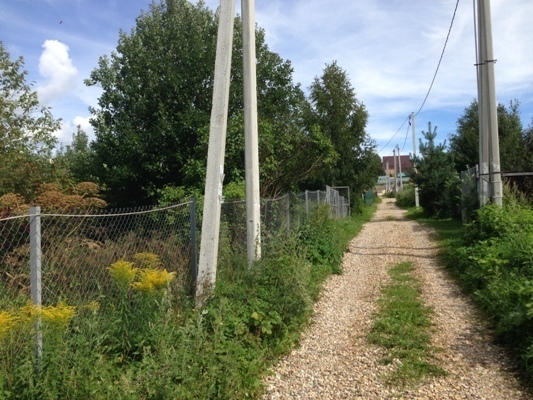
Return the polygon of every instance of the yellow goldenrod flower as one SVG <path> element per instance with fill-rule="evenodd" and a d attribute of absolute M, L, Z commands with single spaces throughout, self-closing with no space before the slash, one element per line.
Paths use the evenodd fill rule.
<path fill-rule="evenodd" d="M 29 322 L 33 320 L 37 317 L 41 315 L 41 306 L 37 305 L 33 305 L 29 300 L 28 303 L 24 306 L 20 308 L 19 313 L 19 314 L 21 318 L 24 322 Z"/>
<path fill-rule="evenodd" d="M 100 305 L 99 303 L 95 301 L 91 301 L 83 306 L 83 308 L 93 312 L 93 313 L 99 310 L 100 309 Z"/>
<path fill-rule="evenodd" d="M 138 269 L 133 267 L 133 263 L 123 260 L 119 260 L 111 265 L 108 269 L 111 276 L 119 286 L 122 290 L 127 290 L 133 282 L 138 271 Z"/>
<path fill-rule="evenodd" d="M 158 256 L 155 254 L 148 252 L 144 252 L 142 253 L 137 253 L 134 257 L 134 258 L 143 268 L 156 269 L 160 268 L 162 264 Z"/>
<path fill-rule="evenodd" d="M 2 339 L 12 327 L 16 325 L 17 321 L 17 317 L 11 313 L 6 311 L 0 311 L 0 339 Z"/>
<path fill-rule="evenodd" d="M 74 316 L 75 314 L 75 307 L 67 305 L 62 301 L 60 301 L 57 306 L 52 306 L 42 307 L 41 312 L 42 317 L 43 321 L 53 325 L 61 327 L 65 327 Z"/>
<path fill-rule="evenodd" d="M 140 292 L 149 293 L 161 292 L 167 289 L 169 283 L 173 280 L 175 276 L 175 272 L 170 273 L 165 270 L 149 269 L 143 269 L 139 271 L 139 281 L 134 283 L 133 283 L 132 287 Z"/>

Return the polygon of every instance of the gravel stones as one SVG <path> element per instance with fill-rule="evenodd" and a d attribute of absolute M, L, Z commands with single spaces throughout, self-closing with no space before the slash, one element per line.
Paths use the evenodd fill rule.
<path fill-rule="evenodd" d="M 405 211 L 396 207 L 393 199 L 384 199 L 374 217 L 352 241 L 343 261 L 343 274 L 332 276 L 325 282 L 320 300 L 315 305 L 310 327 L 303 333 L 299 347 L 280 360 L 264 381 L 265 389 L 264 399 L 451 399 L 531 399 L 531 395 L 524 391 L 510 371 L 510 365 L 503 351 L 491 344 L 490 337 L 469 301 L 459 290 L 436 260 L 436 246 L 431 239 L 431 229 L 404 218 Z M 388 282 L 388 269 L 393 265 L 405 261 L 414 261 L 417 276 L 423 282 L 425 303 L 435 310 L 434 317 L 435 329 L 432 340 L 434 345 L 442 349 L 437 355 L 440 366 L 448 372 L 448 376 L 429 380 L 418 387 L 403 389 L 386 386 L 380 377 L 394 366 L 379 364 L 382 353 L 380 348 L 369 344 L 366 340 L 382 285 Z"/>

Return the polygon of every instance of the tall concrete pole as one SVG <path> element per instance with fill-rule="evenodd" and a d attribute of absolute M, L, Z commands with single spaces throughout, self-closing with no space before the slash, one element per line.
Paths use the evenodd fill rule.
<path fill-rule="evenodd" d="M 483 31 L 480 34 L 480 46 L 483 57 L 481 60 L 483 94 L 483 98 L 485 103 L 483 111 L 488 113 L 483 115 L 486 124 L 489 152 L 489 157 L 490 195 L 492 203 L 502 206 L 502 185 L 500 165 L 499 143 L 498 130 L 497 104 L 496 100 L 494 76 L 494 65 L 496 61 L 494 58 L 493 48 L 490 4 L 490 0 L 479 0 L 480 27 Z M 484 147 L 488 145 L 484 144 Z"/>
<path fill-rule="evenodd" d="M 256 77 L 255 21 L 255 0 L 241 0 L 241 8 L 243 23 L 243 70 L 244 92 L 244 116 L 245 138 L 245 163 L 246 197 L 247 237 L 247 255 L 250 262 L 260 259 L 261 253 L 260 206 L 258 146 L 257 90 Z"/>
<path fill-rule="evenodd" d="M 482 11 L 481 2 L 484 0 L 477 0 L 478 15 L 478 31 L 477 35 L 478 39 L 477 69 L 478 79 L 478 110 L 479 132 L 479 172 L 480 176 L 479 183 L 479 198 L 480 206 L 487 204 L 489 199 L 489 133 L 486 116 L 488 112 L 488 105 L 486 93 L 486 87 L 484 83 L 486 71 L 483 67 L 484 60 L 486 60 L 485 35 L 485 20 Z"/>
<path fill-rule="evenodd" d="M 398 163 L 399 169 L 400 185 L 400 189 L 403 190 L 403 177 L 402 173 L 401 158 L 399 145 L 397 145 L 398 153 Z"/>
<path fill-rule="evenodd" d="M 385 193 L 389 193 L 390 191 L 390 174 L 389 163 L 387 160 L 386 165 L 386 186 Z"/>
<path fill-rule="evenodd" d="M 216 54 L 212 109 L 211 115 L 204 203 L 200 253 L 196 291 L 196 305 L 200 308 L 211 293 L 215 283 L 219 240 L 220 218 L 222 195 L 222 188 L 224 176 L 224 161 L 227 123 L 232 49 L 235 6 L 235 0 L 221 0 Z"/>
<path fill-rule="evenodd" d="M 394 189 L 394 193 L 397 193 L 397 185 L 398 181 L 397 174 L 397 166 L 396 153 L 396 149 L 395 147 L 393 151 L 394 167 Z"/>
<path fill-rule="evenodd" d="M 416 160 L 417 153 L 416 150 L 416 140 L 415 119 L 415 114 L 411 112 L 411 119 L 413 146 L 413 159 Z M 415 206 L 419 208 L 419 198 L 418 187 L 415 183 L 414 187 L 415 193 Z M 414 168 L 415 176 L 417 172 L 416 163 L 416 161 L 413 166 Z"/>

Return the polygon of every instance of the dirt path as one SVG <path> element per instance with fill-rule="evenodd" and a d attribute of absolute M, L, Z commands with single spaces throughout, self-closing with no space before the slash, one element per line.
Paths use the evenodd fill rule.
<path fill-rule="evenodd" d="M 300 347 L 279 362 L 272 375 L 265 380 L 266 392 L 265 399 L 390 399 L 394 398 L 417 399 L 530 399 L 529 395 L 521 390 L 519 383 L 509 370 L 507 359 L 501 350 L 491 344 L 488 335 L 477 318 L 472 306 L 436 262 L 436 247 L 430 238 L 431 230 L 413 221 L 405 220 L 403 211 L 396 207 L 393 199 L 384 199 L 373 219 L 363 227 L 362 232 L 352 241 L 343 261 L 343 274 L 331 277 L 325 284 L 321 299 L 315 306 L 312 323 L 303 336 Z M 380 349 L 366 342 L 365 337 L 371 325 L 371 317 L 375 309 L 380 287 L 387 281 L 389 267 L 402 261 L 414 261 L 417 275 L 424 283 L 424 301 L 435 309 L 436 330 L 433 336 L 433 344 L 445 350 L 437 355 L 441 366 L 448 372 L 448 376 L 434 379 L 419 387 L 406 390 L 394 389 L 383 384 L 380 376 L 391 367 L 379 364 Z"/>

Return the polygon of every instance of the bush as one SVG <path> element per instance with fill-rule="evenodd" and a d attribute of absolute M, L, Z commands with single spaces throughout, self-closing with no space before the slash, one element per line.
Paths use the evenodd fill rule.
<path fill-rule="evenodd" d="M 497 338 L 512 349 L 518 360 L 520 367 L 533 378 L 533 209 L 510 199 L 505 202 L 503 207 L 488 205 L 477 211 L 474 220 L 464 228 L 464 246 L 447 250 L 449 260 L 448 264 L 454 268 L 464 285 L 473 295 L 475 300 L 493 324 Z"/>
<path fill-rule="evenodd" d="M 203 310 L 193 309 L 192 300 L 174 292 L 175 282 L 180 277 L 161 269 L 168 260 L 144 253 L 114 263 L 108 268 L 100 266 L 109 281 L 98 302 L 80 304 L 54 335 L 43 332 L 43 361 L 36 359 L 33 349 L 33 325 L 25 325 L 25 330 L 13 335 L 13 310 L 0 311 L 0 398 L 23 399 L 89 398 L 94 399 L 120 398 L 135 399 L 238 399 L 258 396 L 261 390 L 261 380 L 269 365 L 295 345 L 312 311 L 313 299 L 317 298 L 322 281 L 332 272 L 340 271 L 339 264 L 349 239 L 355 235 L 364 221 L 369 219 L 375 207 L 367 207 L 364 215 L 343 220 L 330 220 L 324 210 L 320 210 L 292 236 L 272 237 L 265 245 L 262 259 L 249 266 L 245 253 L 223 252 L 219 259 L 216 291 Z"/>
<path fill-rule="evenodd" d="M 403 190 L 396 193 L 396 204 L 401 207 L 406 208 L 416 207 L 415 206 L 415 194 L 414 185 L 410 184 L 409 185 L 405 185 Z"/>

